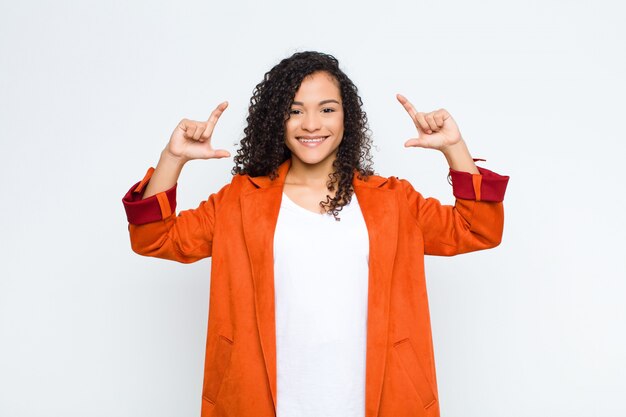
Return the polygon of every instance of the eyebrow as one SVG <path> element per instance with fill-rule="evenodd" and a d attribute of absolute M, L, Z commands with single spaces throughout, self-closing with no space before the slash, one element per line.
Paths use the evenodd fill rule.
<path fill-rule="evenodd" d="M 319 105 L 327 104 L 328 103 L 332 103 L 341 104 L 339 101 L 332 99 L 328 99 L 319 102 Z M 301 102 L 295 101 L 291 104 L 295 105 L 299 105 L 303 106 L 304 104 Z"/>

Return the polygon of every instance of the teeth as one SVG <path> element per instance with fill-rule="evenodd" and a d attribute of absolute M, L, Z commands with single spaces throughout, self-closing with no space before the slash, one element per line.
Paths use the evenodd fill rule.
<path fill-rule="evenodd" d="M 309 139 L 299 138 L 298 140 L 302 142 L 311 143 L 316 142 L 320 142 L 324 140 L 326 138 Z"/>

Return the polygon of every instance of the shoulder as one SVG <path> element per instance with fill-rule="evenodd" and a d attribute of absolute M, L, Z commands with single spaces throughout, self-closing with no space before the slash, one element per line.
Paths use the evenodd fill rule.
<path fill-rule="evenodd" d="M 212 197 L 217 200 L 222 200 L 231 198 L 235 197 L 242 192 L 245 187 L 247 181 L 244 175 L 234 175 L 229 183 L 223 184 L 219 190 L 211 194 L 211 198 Z"/>
<path fill-rule="evenodd" d="M 232 177 L 230 182 L 225 184 L 217 191 L 211 194 L 208 199 L 212 201 L 218 213 L 225 209 L 227 213 L 233 210 L 240 204 L 240 197 L 254 187 L 249 180 L 246 175 L 237 174 Z"/>
<path fill-rule="evenodd" d="M 357 173 L 355 174 L 354 181 L 354 185 L 363 187 L 376 188 L 391 190 L 402 190 L 413 189 L 412 185 L 410 184 L 408 180 L 402 179 L 395 176 L 389 176 L 387 177 L 376 174 L 374 174 L 364 178 L 360 178 Z"/>
<path fill-rule="evenodd" d="M 280 184 L 281 182 L 277 180 L 271 180 L 269 176 L 263 176 L 253 177 L 247 174 L 234 174 L 230 183 L 225 185 L 220 192 L 224 191 L 227 195 L 237 198 L 241 195 L 264 188 L 270 188 Z"/>

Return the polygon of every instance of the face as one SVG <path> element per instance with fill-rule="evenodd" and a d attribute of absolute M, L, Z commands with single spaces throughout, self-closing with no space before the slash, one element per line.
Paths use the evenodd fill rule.
<path fill-rule="evenodd" d="M 285 123 L 285 138 L 286 146 L 292 151 L 292 164 L 301 162 L 306 165 L 323 166 L 331 167 L 336 155 L 338 147 L 342 140 L 344 131 L 344 116 L 341 95 L 337 81 L 329 74 L 325 72 L 316 72 L 304 78 L 295 96 L 289 114 L 289 118 Z"/>

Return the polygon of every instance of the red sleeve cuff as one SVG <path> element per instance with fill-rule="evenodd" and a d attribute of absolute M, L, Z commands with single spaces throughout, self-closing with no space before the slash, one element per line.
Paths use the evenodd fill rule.
<path fill-rule="evenodd" d="M 144 199 L 143 198 L 145 187 L 149 181 L 155 169 L 150 167 L 141 181 L 133 185 L 124 196 L 122 200 L 126 213 L 128 222 L 132 224 L 139 225 L 164 219 L 175 213 L 176 205 L 176 193 L 177 183 L 169 189 Z"/>
<path fill-rule="evenodd" d="M 503 201 L 507 185 L 509 180 L 509 176 L 503 176 L 481 167 L 477 167 L 481 174 L 473 174 L 466 172 L 456 171 L 450 168 L 450 177 L 453 188 L 453 193 L 456 198 L 469 200 L 482 201 L 499 202 Z"/>

